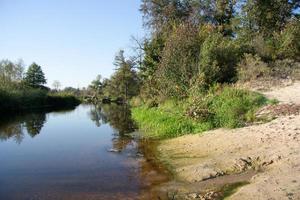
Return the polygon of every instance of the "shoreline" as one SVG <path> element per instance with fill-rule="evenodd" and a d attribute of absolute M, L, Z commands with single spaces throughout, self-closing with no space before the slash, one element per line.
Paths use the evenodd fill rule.
<path fill-rule="evenodd" d="M 169 199 L 224 199 L 259 199 L 300 199 L 300 155 L 299 151 L 300 147 L 300 118 L 299 111 L 292 113 L 281 113 L 274 120 L 261 124 L 256 124 L 241 128 L 233 129 L 218 129 L 205 132 L 200 135 L 198 134 L 182 136 L 177 138 L 161 140 L 157 147 L 157 151 L 158 159 L 170 170 L 174 177 L 173 181 L 160 185 L 167 194 Z M 300 104 L 300 96 L 289 91 L 300 91 L 300 83 L 295 83 L 293 85 L 267 92 L 266 96 L 278 99 L 281 102 L 277 108 L 285 107 L 292 104 L 291 109 L 295 105 Z"/>

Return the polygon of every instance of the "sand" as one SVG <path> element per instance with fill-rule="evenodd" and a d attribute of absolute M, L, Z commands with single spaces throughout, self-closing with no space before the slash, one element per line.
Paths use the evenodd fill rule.
<path fill-rule="evenodd" d="M 177 194 L 178 199 L 214 199 L 214 197 L 204 197 L 203 192 L 218 190 L 213 187 L 204 189 L 203 183 L 209 181 L 213 184 L 215 179 L 217 184 L 219 179 L 223 176 L 219 189 L 223 185 L 247 180 L 249 184 L 242 186 L 232 195 L 225 199 L 244 200 L 258 200 L 262 199 L 275 200 L 285 200 L 300 199 L 300 115 L 288 112 L 265 124 L 259 124 L 237 129 L 219 129 L 195 135 L 189 135 L 173 139 L 162 141 L 158 147 L 161 160 L 166 163 L 173 172 L 177 183 L 180 182 L 182 188 L 187 187 L 181 192 L 185 195 Z M 282 88 L 274 88 L 270 91 L 263 93 L 268 97 L 280 100 L 280 106 L 285 105 L 300 105 L 300 83 L 297 82 L 289 86 Z M 253 170 L 255 173 L 242 179 L 238 177 Z M 166 184 L 166 188 L 170 189 L 172 184 Z M 228 179 L 224 177 L 237 176 Z M 180 191 L 179 186 L 176 191 Z"/>

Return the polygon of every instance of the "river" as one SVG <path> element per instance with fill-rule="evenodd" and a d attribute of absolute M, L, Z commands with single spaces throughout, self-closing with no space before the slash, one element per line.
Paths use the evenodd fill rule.
<path fill-rule="evenodd" d="M 137 133 L 134 133 L 135 128 L 130 116 L 130 110 L 125 106 L 118 106 L 113 104 L 104 106 L 86 105 L 80 105 L 76 109 L 56 112 L 37 112 L 5 117 L 1 115 L 0 126 L 0 200 L 80 200 L 89 199 L 94 200 L 103 199 L 156 199 L 160 184 L 169 180 L 169 176 L 166 170 L 153 157 L 152 142 L 139 138 Z"/>

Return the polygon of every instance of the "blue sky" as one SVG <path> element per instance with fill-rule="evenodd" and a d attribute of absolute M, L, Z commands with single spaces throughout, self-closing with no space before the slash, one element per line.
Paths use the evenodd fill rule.
<path fill-rule="evenodd" d="M 116 52 L 121 49 L 130 50 L 132 45 L 129 37 L 133 36 L 141 38 L 144 34 L 142 26 L 142 14 L 138 11 L 140 4 L 140 0 L 0 0 L 0 25 L 1 29 L 0 40 L 0 59 L 9 59 L 15 61 L 22 58 L 27 66 L 33 62 L 35 62 L 41 65 L 50 86 L 54 80 L 59 80 L 63 86 L 83 87 L 87 85 L 100 73 L 103 77 L 109 77 L 113 72 L 114 67 L 112 63 Z"/>

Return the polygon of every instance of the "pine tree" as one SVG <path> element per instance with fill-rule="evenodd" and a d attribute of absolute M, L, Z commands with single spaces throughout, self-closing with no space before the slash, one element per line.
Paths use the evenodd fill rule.
<path fill-rule="evenodd" d="M 29 67 L 25 75 L 25 76 L 24 80 L 26 84 L 32 87 L 37 87 L 41 86 L 47 82 L 45 78 L 45 76 L 41 68 L 42 67 L 36 64 L 37 63 L 32 63 Z"/>

